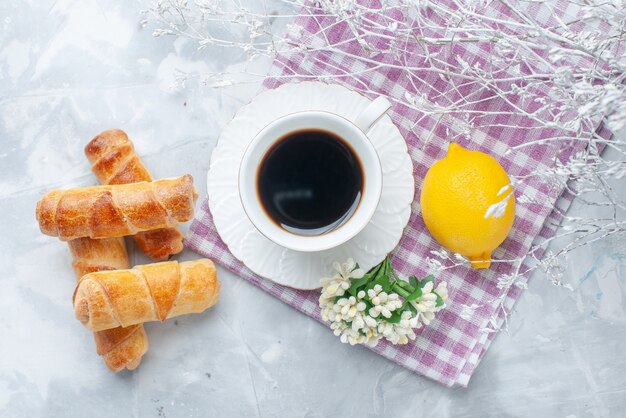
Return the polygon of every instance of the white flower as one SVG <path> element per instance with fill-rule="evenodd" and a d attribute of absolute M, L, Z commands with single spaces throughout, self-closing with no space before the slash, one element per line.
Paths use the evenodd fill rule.
<path fill-rule="evenodd" d="M 426 325 L 429 325 L 432 320 L 434 319 L 434 315 L 435 316 L 433 311 L 427 311 L 425 312 L 421 312 L 420 314 L 422 322 Z"/>
<path fill-rule="evenodd" d="M 397 313 L 404 305 L 404 301 L 398 293 L 385 291 L 380 283 L 360 291 L 355 295 L 345 293 L 350 289 L 352 279 L 361 279 L 366 272 L 356 268 L 356 263 L 350 258 L 346 263 L 334 263 L 333 267 L 338 272 L 331 278 L 322 278 L 322 292 L 319 299 L 322 319 L 330 323 L 330 327 L 342 342 L 352 344 L 367 344 L 374 347 L 383 337 L 394 344 L 405 344 L 416 338 L 415 330 L 432 321 L 436 312 L 443 308 L 443 304 L 437 305 L 448 298 L 447 286 L 446 282 L 440 282 L 435 289 L 433 280 L 423 283 L 421 296 L 410 303 L 416 312 L 406 309 L 401 312 L 398 320 Z M 394 317 L 393 323 L 387 320 Z M 391 288 L 397 285 L 392 283 Z"/>
<path fill-rule="evenodd" d="M 400 324 L 404 327 L 407 328 L 420 328 L 422 324 L 420 324 L 417 316 L 412 316 L 411 312 L 410 311 L 406 311 L 402 313 Z"/>
<path fill-rule="evenodd" d="M 439 283 L 434 290 L 432 281 L 424 285 L 421 296 L 410 303 L 417 311 L 417 316 L 422 323 L 428 326 L 434 318 L 436 312 L 440 311 L 445 306 L 445 302 L 443 305 L 437 306 L 438 295 L 444 303 L 448 298 L 447 283 L 443 281 Z"/>
<path fill-rule="evenodd" d="M 437 286 L 434 292 L 439 295 L 444 302 L 446 302 L 448 298 L 448 295 L 447 282 L 443 281 L 441 281 Z"/>
<path fill-rule="evenodd" d="M 432 292 L 434 285 L 433 281 L 430 281 L 426 283 L 422 289 L 422 293 L 425 294 Z"/>
<path fill-rule="evenodd" d="M 393 324 L 385 321 L 378 324 L 378 332 L 393 344 L 406 344 L 408 341 L 416 339 L 416 335 L 412 328 L 419 328 L 416 317 L 412 317 L 411 311 L 404 311 L 401 318 L 403 318 L 399 324 Z M 411 327 L 411 323 L 415 324 L 415 327 Z"/>
<path fill-rule="evenodd" d="M 363 317 L 366 325 L 371 328 L 375 328 L 377 324 L 377 321 L 372 317 L 368 315 L 367 315 Z"/>
<path fill-rule="evenodd" d="M 322 289 L 322 298 L 328 299 L 333 298 L 339 296 L 343 296 L 345 292 L 349 287 L 349 282 L 347 282 L 342 278 L 335 277 L 331 278 L 325 278 L 321 279 Z"/>
<path fill-rule="evenodd" d="M 354 260 L 350 259 L 345 263 L 341 264 L 336 262 L 332 265 L 337 272 L 332 278 L 322 278 L 320 282 L 322 286 L 322 298 L 331 298 L 344 295 L 345 291 L 350 287 L 350 280 L 362 278 L 365 272 L 359 268 L 357 270 Z"/>
<path fill-rule="evenodd" d="M 362 269 L 356 267 L 355 261 L 351 258 L 350 258 L 344 263 L 333 262 L 333 267 L 344 280 L 349 280 L 353 278 L 357 279 L 362 278 L 365 273 Z"/>
<path fill-rule="evenodd" d="M 388 294 L 382 290 L 382 286 L 376 284 L 373 289 L 369 289 L 367 293 L 373 306 L 369 311 L 369 315 L 375 318 L 382 314 L 383 318 L 390 318 L 394 310 L 401 308 L 403 302 L 399 299 L 399 295 L 395 293 Z"/>

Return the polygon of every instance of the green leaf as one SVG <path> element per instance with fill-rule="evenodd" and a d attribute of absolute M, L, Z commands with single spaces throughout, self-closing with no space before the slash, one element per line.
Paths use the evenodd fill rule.
<path fill-rule="evenodd" d="M 387 293 L 388 294 L 392 293 L 392 289 L 394 281 L 393 282 L 389 276 L 388 276 L 384 279 L 386 279 L 381 285 L 383 289 L 383 291 Z"/>
<path fill-rule="evenodd" d="M 392 283 L 390 281 L 388 274 L 388 260 L 386 257 L 376 268 L 372 270 L 372 278 L 369 282 L 365 287 L 365 289 L 372 289 L 378 284 L 382 287 L 384 291 L 388 293 Z"/>
<path fill-rule="evenodd" d="M 384 267 L 384 259 L 383 261 L 369 270 L 367 274 L 371 277 L 373 278 L 377 276 Z"/>
<path fill-rule="evenodd" d="M 361 288 L 365 286 L 371 278 L 372 277 L 367 274 L 365 274 L 362 278 L 354 280 L 351 281 L 351 285 L 348 291 L 349 294 L 355 297 L 361 289 Z"/>
<path fill-rule="evenodd" d="M 393 312 L 391 317 L 389 318 L 385 318 L 385 322 L 386 321 L 393 324 L 399 323 L 401 319 L 401 311 L 396 310 L 396 311 Z"/>
<path fill-rule="evenodd" d="M 409 311 L 411 312 L 414 317 L 417 313 L 417 309 L 410 303 L 410 301 L 405 299 L 402 306 L 400 310 L 403 312 L 408 310 Z"/>
<path fill-rule="evenodd" d="M 377 272 L 381 269 L 382 262 L 365 273 L 363 277 L 359 279 L 352 280 L 350 288 L 348 289 L 348 293 L 352 296 L 356 297 L 356 296 L 360 290 L 364 290 L 365 285 L 374 277 L 379 273 Z M 359 268 L 357 263 L 355 268 Z"/>
<path fill-rule="evenodd" d="M 380 274 L 372 281 L 371 281 L 367 287 L 369 289 L 373 289 L 377 284 L 380 285 L 385 292 L 389 293 L 392 284 L 388 276 L 381 274 Z"/>
<path fill-rule="evenodd" d="M 415 291 L 409 294 L 404 300 L 408 302 L 413 301 L 418 298 L 422 295 L 422 289 L 418 287 Z"/>
<path fill-rule="evenodd" d="M 419 287 L 422 288 L 429 282 L 434 282 L 435 279 L 433 275 L 428 275 L 419 282 Z"/>
<path fill-rule="evenodd" d="M 392 287 L 392 291 L 398 294 L 403 298 L 406 298 L 414 289 L 409 290 L 404 288 L 405 287 L 400 286 L 399 282 L 394 282 L 394 283 Z"/>
<path fill-rule="evenodd" d="M 390 267 L 391 273 L 395 281 L 400 282 L 398 281 L 402 281 L 401 280 L 397 273 L 393 268 L 390 262 Z"/>
<path fill-rule="evenodd" d="M 417 309 L 410 303 L 405 301 L 405 305 L 406 304 L 408 309 L 412 314 L 414 317 L 417 313 Z"/>
<path fill-rule="evenodd" d="M 399 287 L 403 289 L 409 293 L 411 293 L 416 289 L 407 282 L 403 280 L 397 280 L 395 283 L 397 288 L 398 287 Z"/>
<path fill-rule="evenodd" d="M 418 312 L 410 303 L 424 294 L 422 290 L 429 281 L 434 283 L 435 279 L 433 275 L 429 275 L 420 280 L 414 275 L 408 277 L 408 281 L 401 279 L 393 267 L 388 256 L 377 265 L 373 267 L 359 279 L 351 280 L 351 285 L 347 292 L 350 295 L 356 297 L 359 291 L 366 291 L 373 288 L 377 285 L 381 286 L 383 291 L 389 294 L 393 292 L 399 294 L 404 300 L 402 307 L 393 318 L 397 317 L 400 318 L 401 312 L 408 310 L 414 315 Z M 444 303 L 443 299 L 437 294 L 436 306 L 440 308 Z M 373 306 L 368 298 L 364 298 L 363 302 L 365 302 L 367 311 Z M 355 268 L 359 268 L 358 262 Z M 336 301 L 341 298 L 337 296 Z M 396 323 L 388 320 L 389 322 Z"/>
<path fill-rule="evenodd" d="M 385 292 L 387 293 L 391 293 L 392 291 L 393 286 L 396 281 L 397 276 L 395 270 L 394 270 L 389 257 L 387 255 L 386 259 L 387 263 L 387 268 L 386 275 L 388 280 L 388 284 L 386 289 L 384 288 Z"/>

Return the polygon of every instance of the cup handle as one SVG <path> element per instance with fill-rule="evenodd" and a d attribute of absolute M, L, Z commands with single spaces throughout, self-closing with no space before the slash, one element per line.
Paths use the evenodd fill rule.
<path fill-rule="evenodd" d="M 381 119 L 391 107 L 391 103 L 383 96 L 379 96 L 368 105 L 359 115 L 353 123 L 366 134 L 374 124 Z"/>

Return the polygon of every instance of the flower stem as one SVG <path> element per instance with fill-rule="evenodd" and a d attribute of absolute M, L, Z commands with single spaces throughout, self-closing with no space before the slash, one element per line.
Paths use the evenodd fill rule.
<path fill-rule="evenodd" d="M 396 280 L 396 282 L 394 282 L 404 290 L 409 291 L 407 292 L 411 293 L 415 291 L 415 288 L 408 283 L 404 281 L 400 280 Z"/>
<path fill-rule="evenodd" d="M 392 290 L 396 293 L 403 297 L 403 298 L 407 298 L 410 294 L 410 292 L 406 290 L 399 285 L 399 282 L 396 281 L 392 286 Z"/>

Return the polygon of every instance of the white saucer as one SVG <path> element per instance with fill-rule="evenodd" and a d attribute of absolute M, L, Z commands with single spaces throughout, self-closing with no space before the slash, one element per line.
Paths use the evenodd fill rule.
<path fill-rule="evenodd" d="M 209 205 L 217 231 L 233 255 L 240 260 L 253 272 L 277 283 L 299 289 L 315 289 L 320 287 L 319 279 L 331 273 L 333 261 L 343 261 L 351 257 L 367 270 L 381 262 L 388 253 L 396 247 L 409 220 L 414 193 L 413 167 L 404 139 L 389 117 L 385 116 L 368 133 L 379 155 L 383 170 L 383 190 L 379 205 L 370 223 L 352 239 L 341 246 L 321 252 L 307 253 L 290 250 L 275 244 L 257 231 L 244 212 L 238 193 L 238 172 L 241 159 L 247 146 L 260 130 L 276 118 L 295 112 L 309 110 L 325 110 L 354 120 L 371 101 L 367 98 L 340 85 L 331 85 L 319 82 L 303 82 L 286 84 L 276 89 L 263 92 L 239 110 L 233 119 L 222 131 L 217 145 L 212 154 L 207 180 Z"/>

